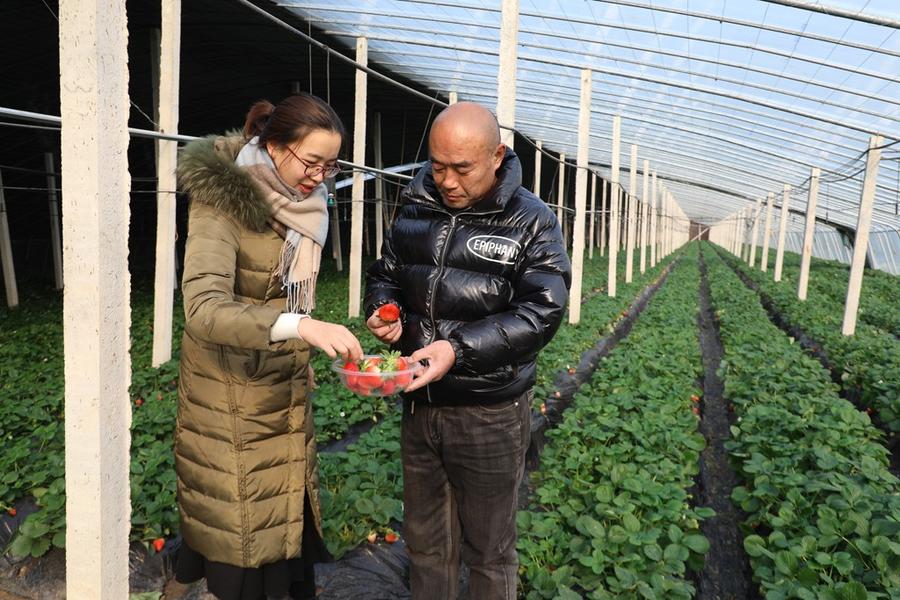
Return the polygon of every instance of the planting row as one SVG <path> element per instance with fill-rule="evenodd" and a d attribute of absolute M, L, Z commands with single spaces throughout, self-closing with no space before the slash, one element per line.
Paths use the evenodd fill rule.
<path fill-rule="evenodd" d="M 865 269 L 859 307 L 859 319 L 895 335 L 900 335 L 900 312 L 897 307 L 900 300 L 898 292 L 898 277 L 887 272 L 874 269 Z M 812 258 L 810 268 L 808 297 L 813 300 L 822 296 L 843 304 L 846 298 L 849 276 L 849 266 L 835 261 Z M 783 280 L 787 285 L 796 289 L 799 276 L 801 255 L 791 252 L 785 252 L 783 263 Z M 770 253 L 768 268 L 770 273 L 774 273 L 775 253 Z"/>
<path fill-rule="evenodd" d="M 592 380 L 578 393 L 559 426 L 547 434 L 552 441 L 543 451 L 540 470 L 531 475 L 535 489 L 529 510 L 519 512 L 519 549 L 523 585 L 528 598 L 689 598 L 695 593 L 686 571 L 699 568 L 709 543 L 699 530 L 699 519 L 712 516 L 710 508 L 692 508 L 690 491 L 705 441 L 697 432 L 698 420 L 692 399 L 698 392 L 696 382 L 702 371 L 696 324 L 698 277 L 695 249 L 676 266 L 638 320 L 631 332 L 601 363 Z"/>
<path fill-rule="evenodd" d="M 744 546 L 766 599 L 845 600 L 900 597 L 900 484 L 887 468 L 887 453 L 867 415 L 840 397 L 826 370 L 770 322 L 755 293 L 748 289 L 707 245 L 702 252 L 707 265 L 710 290 L 725 354 L 719 372 L 725 384 L 725 400 L 731 404 L 738 421 L 731 427 L 732 439 L 726 444 L 743 484 L 735 489 L 732 498 L 746 513 Z"/>
<path fill-rule="evenodd" d="M 894 336 L 864 323 L 858 323 L 854 336 L 845 336 L 841 333 L 844 305 L 842 300 L 837 301 L 823 296 L 803 302 L 797 300 L 794 288 L 783 283 L 776 283 L 765 273 L 749 267 L 734 257 L 723 253 L 723 258 L 756 284 L 763 295 L 790 325 L 799 329 L 819 344 L 833 366 L 840 370 L 844 388 L 852 397 L 858 397 L 862 406 L 871 409 L 886 429 L 895 434 L 900 432 L 900 377 L 900 341 Z"/>

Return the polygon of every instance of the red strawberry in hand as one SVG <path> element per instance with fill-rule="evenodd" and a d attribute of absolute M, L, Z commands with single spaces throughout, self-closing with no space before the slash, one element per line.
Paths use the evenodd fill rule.
<path fill-rule="evenodd" d="M 400 316 L 400 309 L 395 303 L 389 303 L 381 306 L 378 310 L 378 317 L 383 321 L 387 323 L 392 323 L 397 321 Z"/>

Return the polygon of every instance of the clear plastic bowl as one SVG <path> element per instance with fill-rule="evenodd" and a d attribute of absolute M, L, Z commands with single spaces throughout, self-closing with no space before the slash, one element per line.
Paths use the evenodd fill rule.
<path fill-rule="evenodd" d="M 338 357 L 332 364 L 332 369 L 338 373 L 342 384 L 352 392 L 365 396 L 388 396 L 404 391 L 413 380 L 415 374 L 423 368 L 419 362 L 409 363 L 407 369 L 389 372 L 371 373 L 345 369 L 346 361 Z M 364 355 L 362 360 L 358 361 L 357 365 L 361 366 L 367 361 L 377 360 L 383 362 L 382 356 L 374 355 Z"/>

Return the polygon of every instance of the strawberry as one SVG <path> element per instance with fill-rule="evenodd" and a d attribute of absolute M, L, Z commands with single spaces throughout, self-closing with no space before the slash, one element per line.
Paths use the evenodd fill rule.
<path fill-rule="evenodd" d="M 692 394 L 690 398 L 691 398 L 691 401 L 695 403 L 699 403 L 700 402 L 700 398 L 695 394 Z"/>
<path fill-rule="evenodd" d="M 17 509 L 15 508 L 9 508 L 6 512 L 10 515 L 8 516 L 15 517 L 17 514 Z"/>
<path fill-rule="evenodd" d="M 143 399 L 139 397 L 134 402 L 135 406 L 140 407 L 143 403 Z"/>
<path fill-rule="evenodd" d="M 397 321 L 400 316 L 400 309 L 395 303 L 389 303 L 381 306 L 378 310 L 378 315 L 381 320 L 387 323 L 392 323 Z"/>
<path fill-rule="evenodd" d="M 154 540 L 153 539 L 152 545 L 155 550 L 157 553 L 161 552 L 165 544 L 165 540 L 162 538 L 158 538 Z"/>
<path fill-rule="evenodd" d="M 693 414 L 700 416 L 700 410 L 697 406 L 693 406 L 692 409 Z"/>
<path fill-rule="evenodd" d="M 386 534 L 385 534 L 384 538 L 387 543 L 392 544 L 399 540 L 399 536 L 395 533 L 394 532 L 390 532 Z"/>
<path fill-rule="evenodd" d="M 380 391 L 383 395 L 391 395 L 396 392 L 397 382 L 393 379 L 388 379 L 383 382 L 381 386 Z"/>
<path fill-rule="evenodd" d="M 374 544 L 377 540 L 377 536 L 376 532 L 372 531 L 367 537 L 368 542 Z"/>
<path fill-rule="evenodd" d="M 351 373 L 347 373 L 346 376 L 347 386 L 351 388 L 358 386 L 359 380 L 359 376 Z M 356 373 L 360 370 L 358 365 L 352 361 L 347 361 L 343 366 L 344 370 Z"/>

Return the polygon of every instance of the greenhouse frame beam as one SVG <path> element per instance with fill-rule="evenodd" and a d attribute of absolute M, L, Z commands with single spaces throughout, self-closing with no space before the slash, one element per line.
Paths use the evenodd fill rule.
<path fill-rule="evenodd" d="M 825 67 L 892 82 L 899 82 L 898 78 L 890 77 L 885 73 L 881 73 L 839 63 L 830 63 L 812 56 L 794 54 L 775 48 L 758 46 L 748 43 L 697 35 L 686 34 L 681 32 L 641 27 L 625 23 L 616 23 L 609 21 L 595 21 L 577 18 L 567 18 L 551 15 L 542 15 L 520 11 L 522 16 L 622 30 L 727 46 L 744 49 Z M 307 4 L 301 6 L 279 2 L 279 6 L 301 8 L 305 11 L 326 11 L 330 13 L 347 13 L 371 16 L 383 16 L 447 24 L 470 26 L 486 29 L 500 29 L 493 24 L 444 18 L 434 15 L 420 15 L 412 16 L 407 13 L 388 11 L 368 11 L 319 5 L 311 6 Z M 602 44 L 634 51 L 660 53 L 659 49 L 602 40 Z M 303 18 L 314 23 L 333 23 L 337 22 L 323 17 L 312 17 L 304 13 Z M 543 31 L 521 28 L 519 32 L 538 35 L 557 36 Z M 691 60 L 697 59 L 693 56 L 680 55 Z M 381 27 L 395 27 L 388 25 L 377 25 Z"/>
<path fill-rule="evenodd" d="M 793 75 L 723 60 L 665 50 L 606 41 L 598 42 L 604 46 L 620 47 L 637 52 L 650 53 L 747 71 L 778 79 L 785 79 L 809 86 L 817 87 L 874 101 L 900 106 L 900 101 L 864 93 L 858 90 L 811 79 L 806 79 Z M 336 19 L 315 18 L 309 20 L 314 23 L 326 23 L 330 25 L 353 25 L 370 34 L 374 29 L 426 33 L 432 35 L 442 35 L 436 30 L 417 27 L 389 24 L 366 24 L 361 26 L 355 21 L 348 19 Z M 592 53 L 587 53 L 582 55 L 605 60 L 643 65 L 662 70 L 670 70 L 709 79 L 714 77 L 665 65 L 644 62 L 626 58 Z M 519 33 L 586 43 L 580 36 L 526 29 L 519 29 Z M 552 50 L 571 54 L 568 50 L 545 44 L 541 44 L 520 40 L 518 45 L 524 48 L 535 48 L 543 50 Z M 495 38 L 485 35 L 466 33 L 457 37 L 492 42 Z M 770 92 L 787 94 L 775 88 L 742 82 L 744 86 L 760 88 Z M 740 83 L 735 80 L 719 77 L 715 78 L 730 83 Z M 843 108 L 849 108 L 842 105 L 834 105 Z M 480 30 L 486 28 L 479 25 Z"/>
<path fill-rule="evenodd" d="M 629 73 L 605 69 L 595 64 L 586 66 L 594 72 L 666 85 L 734 99 L 771 108 L 804 117 L 852 129 L 872 135 L 874 131 L 862 124 L 838 121 L 822 116 L 816 116 L 810 113 L 776 103 L 767 102 L 762 99 L 682 82 L 663 80 L 635 73 Z M 668 66 L 666 70 L 709 79 L 714 79 L 758 89 L 769 92 L 806 100 L 816 100 L 821 104 L 879 118 L 885 118 L 882 114 L 822 99 L 813 99 L 798 93 L 784 91 L 774 87 L 743 82 L 733 79 L 708 75 Z M 396 43 L 403 43 L 429 47 L 433 47 L 491 55 L 497 55 L 493 50 L 445 44 L 438 40 L 413 40 L 378 34 L 369 34 L 368 39 Z M 581 69 L 583 65 L 556 59 L 520 54 L 519 60 L 552 65 L 574 69 Z M 592 58 L 656 68 L 651 62 L 589 54 Z M 352 33 L 338 30 L 326 30 L 323 34 L 341 38 L 355 37 Z M 554 49 L 550 46 L 533 44 L 528 46 L 540 49 Z M 438 31 L 421 30 L 422 32 L 437 36 L 445 35 Z"/>
<path fill-rule="evenodd" d="M 802 31 L 778 27 L 755 22 L 729 18 L 723 16 L 704 13 L 699 13 L 672 7 L 649 5 L 627 0 L 603 0 L 603 3 L 625 6 L 651 11 L 666 12 L 688 17 L 754 28 L 783 34 L 790 35 L 883 54 L 900 58 L 900 52 L 886 50 L 881 48 Z M 395 0 L 401 2 L 475 10 L 486 12 L 499 12 L 498 10 L 479 5 L 450 0 Z M 521 16 L 531 16 L 539 18 L 571 21 L 562 15 L 549 15 L 537 12 L 521 11 Z"/>
<path fill-rule="evenodd" d="M 846 9 L 809 2 L 797 0 L 762 0 L 765 2 L 819 13 L 837 17 L 896 29 L 900 29 L 900 21 L 893 19 L 871 15 L 866 15 L 861 12 L 854 12 Z"/>
<path fill-rule="evenodd" d="M 813 123 L 803 123 L 802 128 L 798 121 L 786 119 L 777 112 L 769 114 L 763 112 L 713 101 L 704 101 L 704 103 L 731 111 L 768 119 L 790 125 L 799 126 L 793 131 L 747 118 L 737 117 L 742 121 L 789 134 L 793 136 L 800 136 L 839 148 L 854 149 L 854 147 L 806 134 L 804 130 L 811 129 L 849 140 L 855 139 L 845 134 L 825 128 Z M 560 76 L 560 72 L 530 66 L 520 65 L 519 70 L 540 74 Z M 435 60 L 456 61 L 454 58 L 416 52 L 403 52 L 404 56 L 423 57 Z M 672 98 L 686 100 L 693 103 L 699 103 L 698 97 L 674 93 L 666 89 L 666 95 Z M 604 81 L 605 86 L 620 88 L 630 88 L 637 92 L 643 92 L 647 90 L 612 81 Z M 378 63 L 409 70 L 409 64 L 382 60 Z M 626 97 L 630 100 L 636 100 L 633 96 L 598 91 L 594 93 L 620 98 Z M 692 107 L 692 112 L 706 112 L 710 114 L 720 114 L 728 119 L 735 118 L 729 115 Z M 519 81 L 540 85 L 550 85 L 536 80 L 519 77 Z M 494 67 L 494 62 L 469 59 L 469 62 Z M 437 72 L 436 67 L 420 67 L 418 72 Z M 562 88 L 575 90 L 575 86 L 566 85 L 562 86 L 550 86 L 556 89 Z M 641 97 L 639 101 L 656 104 L 663 104 Z M 470 73 L 467 77 L 488 76 L 483 73 Z M 407 77 L 412 73 L 407 72 Z"/>

